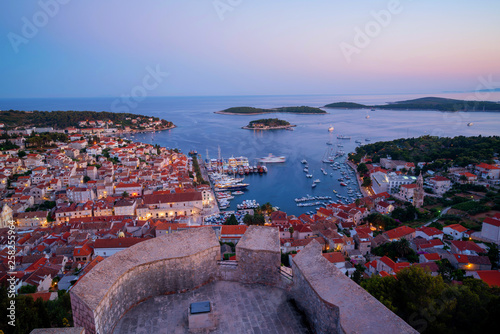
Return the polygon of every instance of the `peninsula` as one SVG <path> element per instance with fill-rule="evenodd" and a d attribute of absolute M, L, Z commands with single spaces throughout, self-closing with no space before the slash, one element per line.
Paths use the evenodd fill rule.
<path fill-rule="evenodd" d="M 285 129 L 289 129 L 296 126 L 291 124 L 287 121 L 278 119 L 279 118 L 270 118 L 268 119 L 261 119 L 252 121 L 246 126 L 242 127 L 243 129 L 260 130 L 272 130 Z"/>
<path fill-rule="evenodd" d="M 114 130 L 109 132 L 117 133 L 122 132 L 136 132 L 159 131 L 174 128 L 175 126 L 172 122 L 156 117 L 140 115 L 128 113 L 120 113 L 88 111 L 21 111 L 12 109 L 7 111 L 0 111 L 0 118 L 6 129 L 32 128 L 33 127 L 60 130 L 70 128 L 99 130 L 97 129 Z"/>
<path fill-rule="evenodd" d="M 324 108 L 349 109 L 374 109 L 397 110 L 424 110 L 447 111 L 458 111 L 475 112 L 479 111 L 496 112 L 500 112 L 500 103 L 487 101 L 471 101 L 451 99 L 436 97 L 425 97 L 423 98 L 394 102 L 382 105 L 367 105 L 349 102 L 338 102 L 325 105 Z"/>
<path fill-rule="evenodd" d="M 321 109 L 313 107 L 303 106 L 297 106 L 293 107 L 284 107 L 267 109 L 250 107 L 234 107 L 230 108 L 220 111 L 214 112 L 218 114 L 241 115 L 254 115 L 268 113 L 283 113 L 306 114 L 327 114 L 327 112 Z"/>

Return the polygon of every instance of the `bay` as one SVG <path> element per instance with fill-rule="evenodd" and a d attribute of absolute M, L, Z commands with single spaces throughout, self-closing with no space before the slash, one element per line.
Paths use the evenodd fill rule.
<path fill-rule="evenodd" d="M 253 163 L 258 158 L 271 154 L 287 156 L 286 164 L 268 164 L 268 173 L 263 175 L 248 175 L 245 181 L 250 184 L 247 191 L 234 199 L 231 208 L 245 199 L 255 199 L 261 204 L 269 202 L 290 214 L 300 214 L 315 208 L 297 208 L 294 198 L 309 194 L 334 196 L 333 189 L 345 195 L 347 190 L 337 181 L 341 174 L 320 161 L 329 147 L 326 143 L 331 140 L 334 150 L 339 142 L 346 153 L 353 151 L 356 146 L 355 140 L 361 140 L 364 145 L 367 138 L 372 142 L 427 135 L 453 137 L 459 135 L 469 136 L 482 135 L 500 135 L 500 113 L 485 112 L 463 113 L 449 113 L 432 111 L 350 110 L 326 109 L 327 115 L 268 114 L 264 115 L 220 115 L 213 112 L 236 106 L 250 106 L 264 108 L 304 105 L 318 107 L 334 102 L 345 101 L 373 104 L 423 97 L 419 94 L 403 95 L 333 95 L 190 97 L 149 97 L 123 111 L 139 114 L 155 116 L 172 121 L 177 127 L 171 130 L 153 133 L 135 134 L 133 140 L 179 149 L 186 153 L 195 149 L 204 158 L 217 158 L 219 146 L 223 158 L 246 156 Z M 117 98 L 35 98 L 31 99 L 0 99 L 0 109 L 37 110 L 80 110 L 113 111 L 113 103 Z M 240 128 L 252 120 L 271 117 L 283 119 L 298 126 L 292 131 L 281 130 L 265 131 L 244 130 Z M 304 177 L 302 159 L 309 161 L 309 171 L 313 173 L 313 178 L 321 181 L 315 188 L 311 188 L 312 179 Z M 431 95 L 461 99 L 470 97 L 467 93 Z M 487 100 L 500 101 L 500 93 L 490 93 Z M 350 136 L 352 140 L 336 140 L 339 134 Z M 323 166 L 332 175 L 323 175 L 320 170 Z M 336 129 L 332 132 L 328 132 L 329 125 Z M 473 126 L 466 125 L 473 122 Z"/>

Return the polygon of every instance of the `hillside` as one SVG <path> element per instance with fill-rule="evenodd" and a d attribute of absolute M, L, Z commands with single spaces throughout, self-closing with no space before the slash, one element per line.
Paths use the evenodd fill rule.
<path fill-rule="evenodd" d="M 81 122 L 101 121 L 106 122 L 111 121 L 114 127 L 119 126 L 135 128 L 139 129 L 143 127 L 148 127 L 151 123 L 160 121 L 159 127 L 167 128 L 172 127 L 174 123 L 154 117 L 125 113 L 121 113 L 86 111 L 36 111 L 30 112 L 14 110 L 0 111 L 0 118 L 7 128 L 21 127 L 52 127 L 58 129 L 62 129 L 68 127 L 78 127 Z"/>
<path fill-rule="evenodd" d="M 424 136 L 416 138 L 398 139 L 392 141 L 371 143 L 356 148 L 356 153 L 349 156 L 352 160 L 357 161 L 366 155 L 372 158 L 373 163 L 378 163 L 380 159 L 389 156 L 396 160 L 403 160 L 414 163 L 435 161 L 436 164 L 449 164 L 452 160 L 454 165 L 464 166 L 485 161 L 490 161 L 494 155 L 500 153 L 500 136 L 495 136 L 487 137 L 479 136 L 471 137 L 459 136 L 452 138 L 428 136 Z"/>
<path fill-rule="evenodd" d="M 470 112 L 479 111 L 500 111 L 500 103 L 485 101 L 471 101 L 451 99 L 436 97 L 425 97 L 411 100 L 399 101 L 382 105 L 366 105 L 349 102 L 338 102 L 325 105 L 326 108 L 358 109 L 364 109 L 368 108 L 392 110 L 425 110 L 448 111 L 466 111 Z"/>
<path fill-rule="evenodd" d="M 224 114 L 253 114 L 276 113 L 286 113 L 309 114 L 326 114 L 326 111 L 317 108 L 305 106 L 295 106 L 293 107 L 282 107 L 278 108 L 268 109 L 249 107 L 234 107 L 223 110 L 215 113 Z"/>

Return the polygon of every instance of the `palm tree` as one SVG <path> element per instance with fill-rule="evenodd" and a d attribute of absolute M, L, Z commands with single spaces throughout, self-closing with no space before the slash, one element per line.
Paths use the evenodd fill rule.
<path fill-rule="evenodd" d="M 290 234 L 290 238 L 293 238 L 294 229 L 293 226 L 290 226 L 288 230 Z"/>

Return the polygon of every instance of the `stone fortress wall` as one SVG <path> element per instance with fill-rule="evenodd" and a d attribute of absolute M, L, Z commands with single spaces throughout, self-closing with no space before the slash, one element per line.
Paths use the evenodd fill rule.
<path fill-rule="evenodd" d="M 209 227 L 201 227 L 166 235 L 137 244 L 106 259 L 93 268 L 70 292 L 75 326 L 84 327 L 87 334 L 110 334 L 118 321 L 126 312 L 144 300 L 155 296 L 190 291 L 216 280 L 236 281 L 242 283 L 271 285 L 288 289 L 290 297 L 306 315 L 315 333 L 417 333 L 412 328 L 350 279 L 344 275 L 321 255 L 321 248 L 317 242 L 312 242 L 294 258 L 293 271 L 293 283 L 285 285 L 280 273 L 280 254 L 279 233 L 277 229 L 269 227 L 251 226 L 236 246 L 236 261 L 220 261 L 220 246 L 214 231 Z"/>

